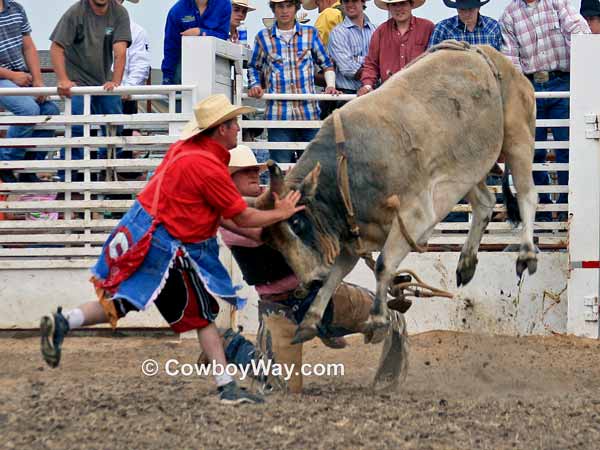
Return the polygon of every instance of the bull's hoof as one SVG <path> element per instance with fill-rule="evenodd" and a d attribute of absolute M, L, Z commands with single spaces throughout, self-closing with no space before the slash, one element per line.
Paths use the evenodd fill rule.
<path fill-rule="evenodd" d="M 364 333 L 364 337 L 365 343 L 375 344 L 379 343 L 383 341 L 387 335 L 389 331 L 389 320 L 382 317 L 377 316 L 375 317 L 371 316 L 367 322 L 365 328 Z"/>
<path fill-rule="evenodd" d="M 476 267 L 478 262 L 476 257 L 463 257 L 461 254 L 457 268 L 456 273 L 457 286 L 460 287 L 469 283 L 472 279 L 475 273 Z"/>
<path fill-rule="evenodd" d="M 304 326 L 300 325 L 297 329 L 294 337 L 291 342 L 294 345 L 303 343 L 308 341 L 312 339 L 318 335 L 318 331 L 316 326 Z"/>
<path fill-rule="evenodd" d="M 520 280 L 522 276 L 526 268 L 527 268 L 529 275 L 533 275 L 537 270 L 537 255 L 533 252 L 527 252 L 527 253 L 519 255 L 516 265 L 516 270 L 517 276 Z"/>

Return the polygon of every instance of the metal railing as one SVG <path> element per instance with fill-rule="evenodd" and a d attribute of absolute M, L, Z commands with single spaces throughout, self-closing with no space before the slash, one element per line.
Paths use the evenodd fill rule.
<path fill-rule="evenodd" d="M 72 99 L 64 98 L 64 113 L 56 116 L 15 116 L 4 114 L 0 116 L 0 130 L 5 130 L 12 125 L 32 125 L 37 130 L 50 130 L 56 132 L 56 137 L 5 138 L 0 141 L 0 150 L 11 148 L 25 148 L 29 151 L 46 152 L 46 158 L 41 160 L 0 161 L 0 170 L 11 171 L 17 175 L 29 173 L 46 174 L 53 181 L 4 183 L 0 184 L 0 208 L 0 269 L 39 268 L 75 268 L 88 267 L 92 264 L 109 232 L 117 223 L 119 215 L 131 205 L 134 197 L 146 183 L 145 175 L 157 166 L 168 147 L 178 139 L 179 130 L 191 117 L 190 113 L 177 113 L 176 106 L 178 98 L 192 95 L 193 85 L 120 87 L 109 93 L 101 87 L 74 87 L 71 94 L 83 96 L 83 115 L 72 115 Z M 130 96 L 134 100 L 167 100 L 169 113 L 155 113 L 100 115 L 91 115 L 91 96 L 108 95 Z M 57 94 L 57 88 L 20 88 L 16 89 L 0 89 L 0 95 L 53 96 Z M 141 152 L 146 157 L 137 159 L 117 159 L 117 149 Z M 141 136 L 121 136 L 117 131 L 121 128 L 141 130 Z M 123 181 L 122 174 L 138 172 L 141 179 Z M 99 149 L 106 149 L 107 159 L 93 159 Z M 83 159 L 73 159 L 73 148 L 82 148 Z M 81 138 L 73 136 L 73 126 L 83 126 Z M 93 136 L 94 130 L 105 130 L 104 135 Z M 59 157 L 59 149 L 64 149 L 64 158 Z"/>
<path fill-rule="evenodd" d="M 430 248 L 436 250 L 456 250 L 465 241 L 470 224 L 470 213 L 468 222 L 441 222 L 436 228 L 434 234 L 429 241 Z M 488 226 L 482 241 L 482 250 L 503 250 L 507 245 L 520 243 L 520 239 L 516 229 L 503 220 L 503 215 L 499 214 Z M 568 221 L 553 221 L 551 222 L 536 222 L 534 226 L 535 241 L 542 249 L 566 249 Z M 278 128 L 320 128 L 322 121 L 266 120 L 241 120 L 241 128 L 261 128 L 265 129 Z M 357 95 L 347 94 L 336 96 L 325 94 L 266 94 L 259 100 L 288 100 L 299 101 L 303 100 L 322 101 L 351 101 Z M 255 150 L 304 150 L 308 144 L 304 142 L 285 142 L 247 141 L 242 143 Z M 545 163 L 533 163 L 533 170 L 553 173 L 569 170 L 568 164 L 549 161 Z M 569 191 L 568 185 L 558 185 L 554 179 L 554 184 L 543 186 L 537 186 L 538 193 L 547 193 L 554 197 Z M 534 148 L 551 150 L 560 149 L 569 150 L 569 142 L 552 141 L 537 141 Z M 537 212 L 568 213 L 568 204 L 551 203 L 553 204 L 538 204 Z M 569 127 L 569 119 L 541 119 L 536 121 L 537 127 Z M 536 92 L 536 98 L 570 98 L 570 92 Z M 453 207 L 453 212 L 471 213 L 471 207 L 467 204 L 460 204 Z M 494 206 L 494 213 L 501 213 L 506 210 L 500 202 Z M 501 186 L 488 186 L 491 191 L 497 194 L 501 193 Z M 250 97 L 246 94 L 239 94 L 238 97 L 247 101 Z"/>

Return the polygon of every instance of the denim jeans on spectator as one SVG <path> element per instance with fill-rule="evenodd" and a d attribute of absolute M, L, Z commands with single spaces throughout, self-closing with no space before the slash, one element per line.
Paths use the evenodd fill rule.
<path fill-rule="evenodd" d="M 536 99 L 537 115 L 537 119 L 569 119 L 569 98 Z M 532 82 L 536 92 L 564 91 L 570 91 L 570 78 L 568 73 L 565 73 L 561 76 L 555 77 L 544 83 L 540 83 Z M 566 127 L 552 127 L 552 132 L 554 141 L 569 141 L 569 126 Z M 533 176 L 535 184 L 539 186 L 547 186 L 549 183 L 548 173 L 544 171 L 534 171 Z M 556 163 L 569 163 L 569 154 L 567 149 L 555 149 Z M 547 150 L 543 149 L 535 149 L 534 163 L 542 163 L 546 162 L 547 154 Z M 536 141 L 546 141 L 548 137 L 547 127 L 538 127 L 536 130 Z M 568 171 L 558 171 L 558 181 L 560 185 L 568 185 Z M 549 193 L 539 193 L 539 200 L 540 204 L 547 204 L 552 203 Z M 558 199 L 558 203 L 568 203 L 568 195 L 565 193 L 561 193 Z M 542 220 L 549 220 L 552 215 L 548 212 L 543 213 L 538 213 L 538 217 Z"/>
<path fill-rule="evenodd" d="M 116 95 L 91 96 L 91 114 L 122 114 L 122 104 L 121 97 Z M 84 105 L 84 96 L 72 96 L 72 115 L 83 115 Z M 72 148 L 71 160 L 79 160 L 83 159 L 83 148 Z M 83 126 L 77 125 L 72 127 L 72 137 L 83 137 Z M 107 154 L 106 148 L 99 148 L 96 156 L 92 153 L 92 159 L 105 159 Z M 81 175 L 74 173 L 73 176 L 74 181 L 82 179 Z M 60 152 L 61 159 L 65 159 L 65 149 L 63 148 Z M 105 126 L 101 126 L 102 134 L 106 136 L 107 131 Z M 59 171 L 59 177 L 64 181 L 64 171 Z M 117 130 L 117 135 L 122 135 L 122 128 L 120 125 Z"/>
<path fill-rule="evenodd" d="M 38 104 L 34 97 L 22 96 L 0 96 L 0 107 L 10 112 L 16 116 L 47 116 L 61 114 L 55 103 L 48 101 Z M 26 152 L 26 148 L 4 148 L 0 150 L 0 160 L 7 161 L 30 159 L 43 160 L 46 156 L 46 152 Z M 54 137 L 54 131 L 50 130 L 34 130 L 34 126 L 25 125 L 21 126 L 10 126 L 7 133 L 7 138 Z M 18 88 L 18 86 L 11 81 L 0 78 L 0 88 Z"/>
<path fill-rule="evenodd" d="M 318 132 L 318 129 L 309 129 L 293 128 L 289 129 L 273 128 L 268 129 L 268 142 L 308 142 L 312 140 Z M 294 163 L 299 159 L 303 151 L 285 150 L 270 150 L 270 158 L 275 161 L 281 163 Z"/>

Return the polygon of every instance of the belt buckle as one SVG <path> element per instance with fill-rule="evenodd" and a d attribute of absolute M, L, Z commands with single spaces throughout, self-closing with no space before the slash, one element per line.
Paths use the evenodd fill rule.
<path fill-rule="evenodd" d="M 548 71 L 542 71 L 538 72 L 535 72 L 533 75 L 534 82 L 539 83 L 545 83 L 549 81 L 550 77 L 550 75 Z"/>

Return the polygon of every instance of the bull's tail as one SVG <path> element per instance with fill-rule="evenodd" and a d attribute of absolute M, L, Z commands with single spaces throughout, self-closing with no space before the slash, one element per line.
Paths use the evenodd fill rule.
<path fill-rule="evenodd" d="M 503 200 L 507 211 L 507 215 L 508 221 L 514 225 L 518 225 L 522 221 L 518 203 L 516 196 L 512 192 L 510 188 L 509 182 L 509 178 L 510 172 L 509 166 L 506 162 L 504 173 L 502 177 L 502 186 Z"/>

